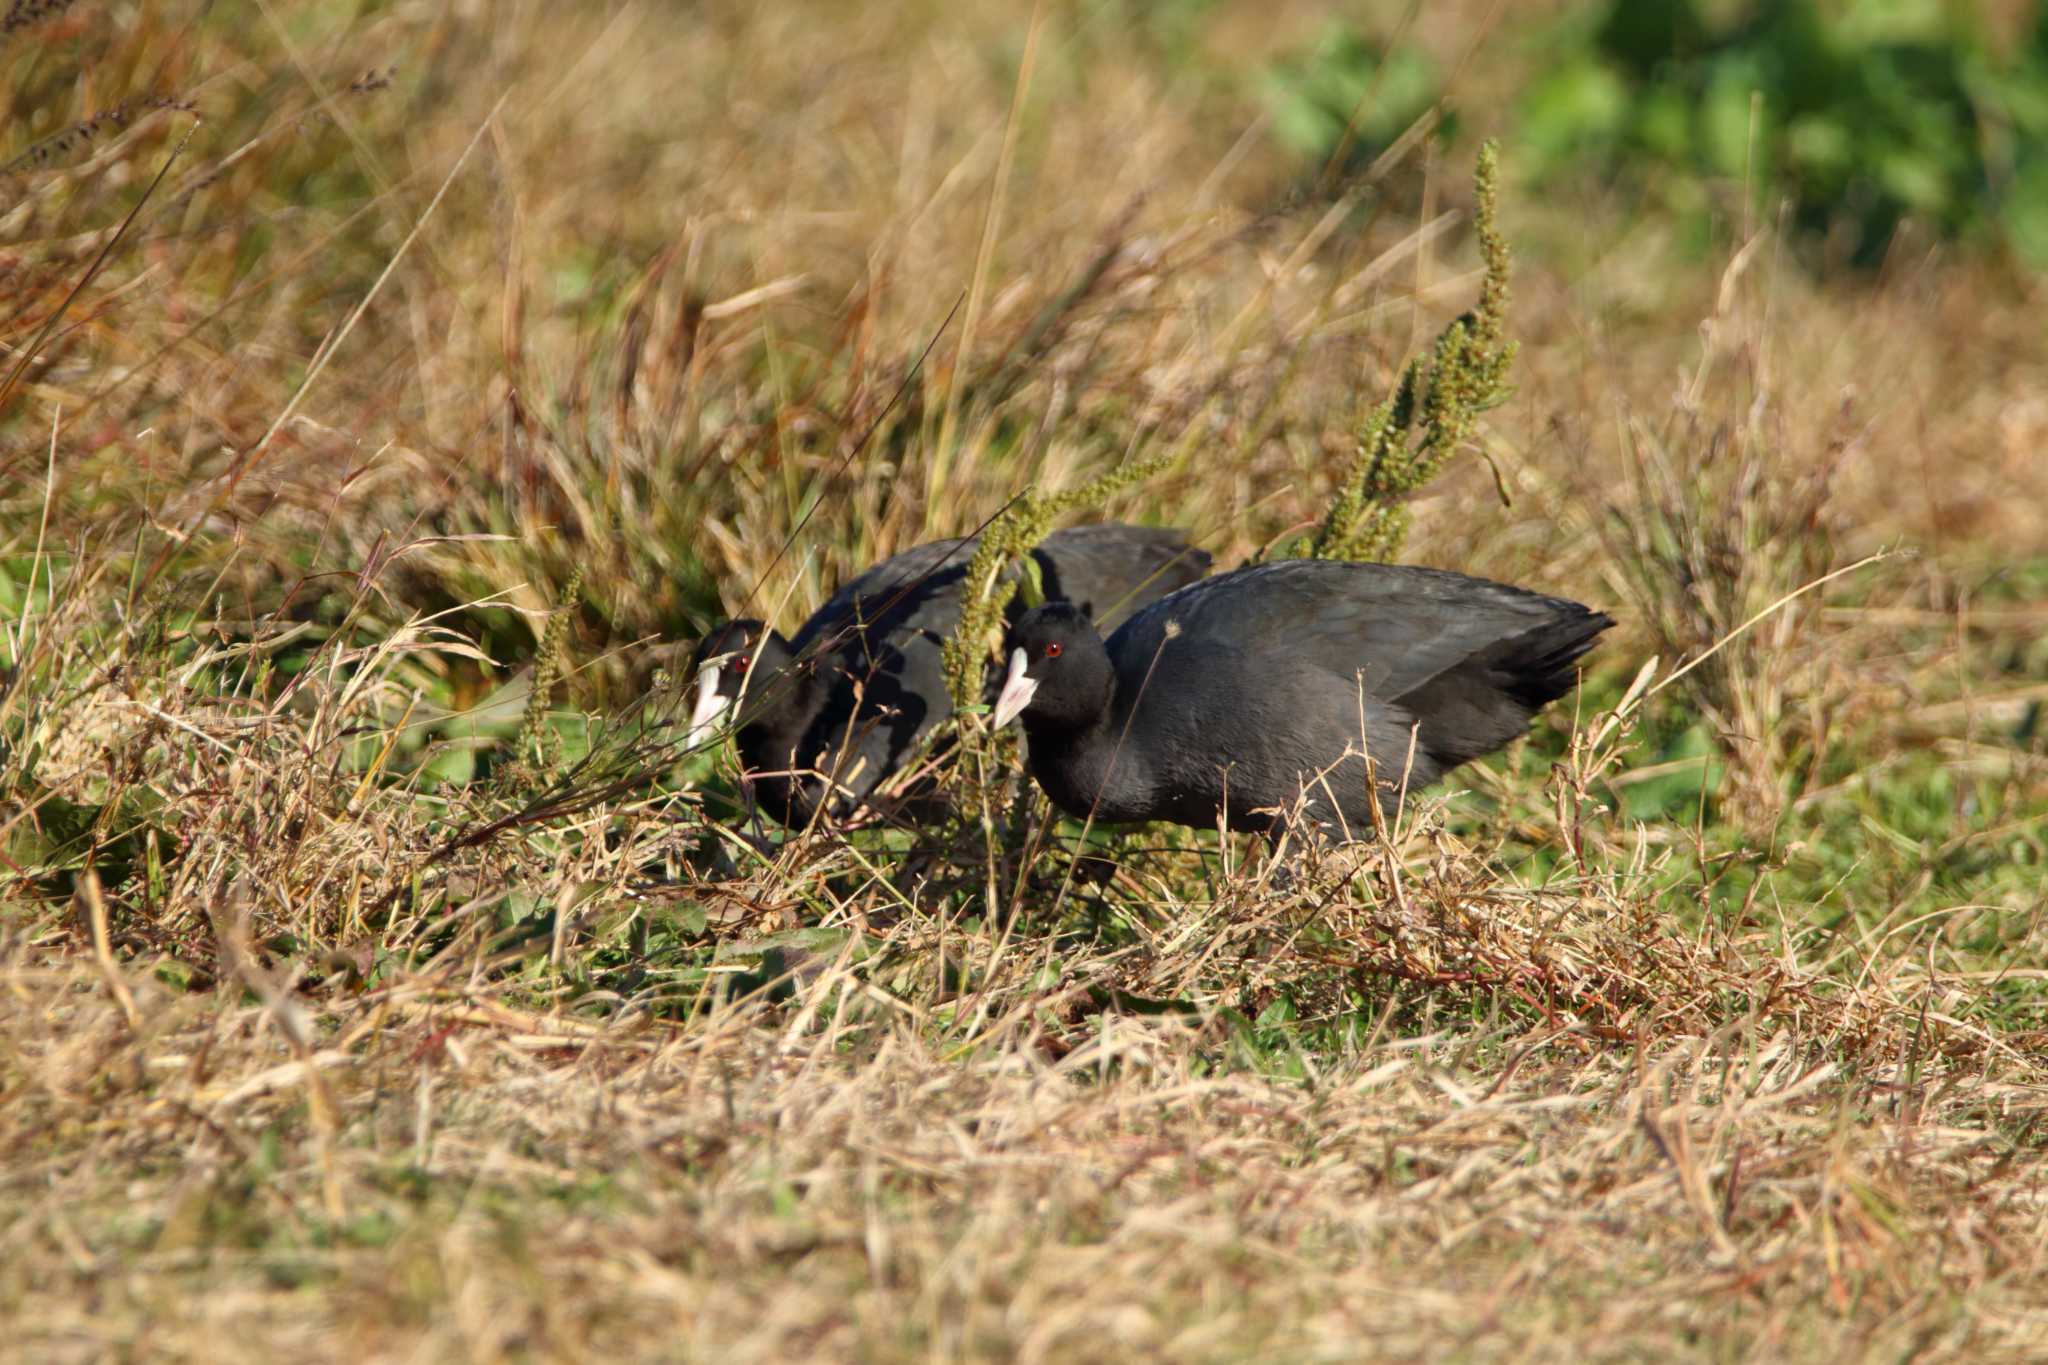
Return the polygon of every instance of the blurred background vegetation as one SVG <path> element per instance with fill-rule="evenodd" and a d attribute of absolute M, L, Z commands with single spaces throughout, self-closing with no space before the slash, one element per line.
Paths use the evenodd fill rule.
<path fill-rule="evenodd" d="M 1494 117 L 1506 130 L 1511 160 L 1531 189 L 1604 182 L 1641 195 L 1679 220 L 1697 246 L 1726 241 L 1728 224 L 1785 212 L 1813 249 L 1862 266 L 1874 263 L 1906 225 L 1927 239 L 2012 251 L 2032 267 L 2048 266 L 2048 21 L 2031 5 L 1997 7 L 1924 0 L 1762 0 L 1748 4 L 1689 0 L 1618 0 L 1570 7 L 1545 21 L 1514 20 L 1529 66 Z M 1312 44 L 1272 60 L 1259 86 L 1278 140 L 1305 165 L 1365 164 L 1445 100 L 1449 71 L 1405 25 L 1382 28 L 1334 18 Z M 1453 103 L 1437 130 L 1453 142 L 1458 126 Z"/>

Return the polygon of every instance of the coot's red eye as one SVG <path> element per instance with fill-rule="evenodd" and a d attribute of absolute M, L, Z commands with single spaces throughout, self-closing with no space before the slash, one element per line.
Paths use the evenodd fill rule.
<path fill-rule="evenodd" d="M 746 654 L 742 654 L 735 660 L 735 667 L 740 671 L 745 672 L 751 665 L 751 656 Z"/>
<path fill-rule="evenodd" d="M 1055 641 L 1047 644 L 1044 651 L 1044 656 L 1049 659 L 1057 658 L 1061 655 L 1063 647 L 1062 643 Z"/>

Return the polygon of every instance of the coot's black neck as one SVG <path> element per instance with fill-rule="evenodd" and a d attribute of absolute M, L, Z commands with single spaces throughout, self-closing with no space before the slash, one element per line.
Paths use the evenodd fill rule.
<path fill-rule="evenodd" d="M 807 734 L 826 703 L 829 690 L 821 684 L 811 661 L 797 661 L 782 669 L 756 676 L 749 684 L 747 700 L 743 700 L 734 740 L 755 801 L 773 819 L 792 827 L 808 823 L 812 809 L 807 784 L 799 775 L 809 764 L 809 756 L 801 752 Z"/>
<path fill-rule="evenodd" d="M 1069 814 L 1084 819 L 1092 815 L 1117 818 L 1102 807 L 1106 792 L 1111 792 L 1136 775 L 1133 770 L 1138 761 L 1135 753 L 1119 750 L 1123 727 L 1113 706 L 1084 722 L 1063 724 L 1025 715 L 1029 770 L 1054 803 Z"/>
<path fill-rule="evenodd" d="M 828 692 L 817 677 L 814 663 L 801 659 L 784 668 L 752 679 L 739 706 L 739 724 L 734 737 L 747 768 L 787 768 L 791 754 L 824 706 Z"/>

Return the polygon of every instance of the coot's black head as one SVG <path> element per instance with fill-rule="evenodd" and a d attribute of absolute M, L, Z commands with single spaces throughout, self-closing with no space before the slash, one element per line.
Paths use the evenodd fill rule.
<path fill-rule="evenodd" d="M 691 748 L 705 740 L 748 688 L 750 679 L 760 683 L 792 662 L 792 653 L 786 640 L 759 620 L 740 619 L 727 622 L 710 632 L 695 651 L 693 663 L 697 678 L 697 694 L 685 743 Z"/>
<path fill-rule="evenodd" d="M 1109 656 L 1088 614 L 1070 603 L 1059 602 L 1039 607 L 1023 615 L 1008 632 L 1005 648 L 1009 668 L 994 710 L 993 723 L 998 730 L 1021 715 L 1029 729 L 1078 729 L 1096 722 L 1109 707 L 1115 689 L 1115 675 Z"/>

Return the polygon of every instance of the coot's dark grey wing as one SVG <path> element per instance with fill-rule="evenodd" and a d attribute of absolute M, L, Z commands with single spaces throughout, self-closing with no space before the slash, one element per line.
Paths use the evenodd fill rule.
<path fill-rule="evenodd" d="M 801 626 L 792 639 L 792 646 L 800 655 L 816 642 L 828 648 L 841 649 L 863 633 L 908 624 L 926 626 L 928 616 L 933 627 L 946 632 L 957 619 L 959 586 L 973 551 L 973 541 L 965 538 L 930 542 L 901 552 L 846 583 Z"/>
<path fill-rule="evenodd" d="M 1254 659 L 1267 659 L 1274 671 L 1313 666 L 1346 678 L 1362 672 L 1367 693 L 1391 701 L 1401 700 L 1438 677 L 1511 640 L 1596 616 L 1579 604 L 1456 573 L 1418 567 L 1332 561 L 1289 560 L 1258 565 L 1194 583 L 1145 608 L 1115 633 L 1108 645 L 1120 671 L 1153 655 L 1172 620 L 1182 631 L 1228 639 Z"/>
<path fill-rule="evenodd" d="M 1107 617 L 1111 627 L 1141 606 L 1203 576 L 1211 556 L 1186 544 L 1183 531 L 1102 523 L 1051 532 L 1034 552 L 1048 600 L 1071 600 Z M 890 558 L 843 586 L 796 632 L 791 644 L 800 654 L 814 642 L 843 651 L 852 639 L 878 631 L 893 632 L 906 627 L 925 635 L 947 636 L 959 620 L 961 587 L 977 538 L 958 538 L 920 545 Z"/>
<path fill-rule="evenodd" d="M 1107 633 L 1149 603 L 1203 577 L 1211 564 L 1211 555 L 1188 544 L 1183 530 L 1107 524 L 1075 527 L 1050 533 L 1032 553 L 1039 565 L 1047 600 L 1069 600 L 1094 616 L 1100 629 Z"/>

